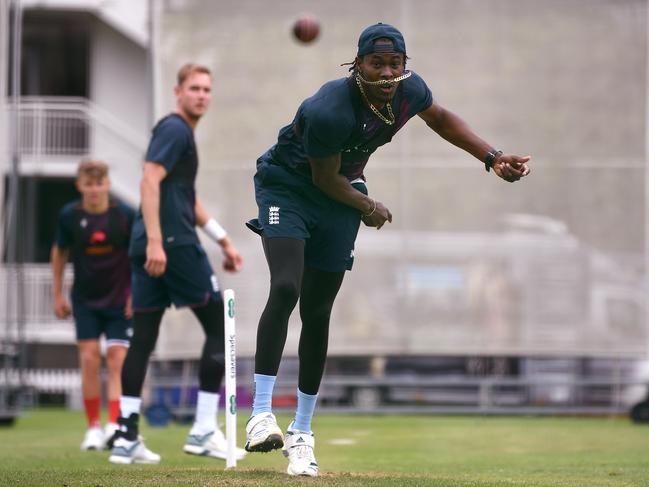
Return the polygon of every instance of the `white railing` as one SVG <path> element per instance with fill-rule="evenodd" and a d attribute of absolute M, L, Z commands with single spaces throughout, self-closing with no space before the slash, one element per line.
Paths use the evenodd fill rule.
<path fill-rule="evenodd" d="M 60 320 L 55 317 L 53 310 L 52 287 L 52 277 L 50 268 L 48 264 L 28 264 L 22 266 L 0 265 L 0 301 L 0 338 L 5 338 L 11 341 L 45 342 L 66 343 L 74 343 L 75 337 L 72 319 Z M 68 295 L 72 280 L 72 269 L 67 267 L 64 282 L 64 293 Z"/>
<path fill-rule="evenodd" d="M 69 162 L 73 168 L 81 157 L 89 156 L 106 161 L 111 168 L 111 178 L 114 190 L 123 198 L 133 203 L 137 201 L 137 186 L 140 176 L 142 162 L 147 141 L 143 134 L 139 137 L 134 129 L 102 108 L 87 99 L 78 97 L 22 97 L 19 110 L 20 130 L 20 149 L 24 167 L 33 166 L 37 171 L 47 173 L 55 163 Z"/>
<path fill-rule="evenodd" d="M 20 141 L 19 148 L 22 155 L 32 158 L 41 159 L 48 156 L 57 156 L 82 155 L 88 153 L 91 120 L 88 114 L 87 100 L 80 98 L 52 98 L 24 97 L 21 101 L 19 110 L 20 130 Z"/>
<path fill-rule="evenodd" d="M 68 393 L 73 390 L 81 388 L 81 375 L 79 369 L 36 369 L 26 370 L 21 373 L 18 369 L 11 369 L 3 372 L 0 376 L 0 386 L 23 386 L 33 388 L 40 392 L 57 393 Z"/>

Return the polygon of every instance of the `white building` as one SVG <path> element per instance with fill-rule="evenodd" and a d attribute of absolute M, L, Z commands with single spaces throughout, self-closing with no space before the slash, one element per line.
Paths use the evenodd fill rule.
<path fill-rule="evenodd" d="M 0 165 L 2 202 L 8 201 L 9 176 L 12 170 L 12 135 L 15 128 L 11 91 L 13 49 L 12 38 L 14 24 L 11 12 L 17 4 L 21 10 L 20 77 L 20 95 L 18 99 L 18 132 L 19 176 L 18 231 L 14 232 L 21 261 L 28 264 L 24 267 L 25 297 L 21 318 L 27 323 L 27 339 L 31 341 L 74 342 L 73 326 L 40 326 L 55 320 L 51 311 L 49 253 L 55 232 L 58 212 L 62 205 L 77 196 L 73 183 L 78 163 L 84 157 L 98 158 L 109 164 L 114 195 L 137 206 L 139 177 L 152 116 L 152 98 L 148 50 L 149 39 L 148 6 L 147 1 L 111 0 L 0 0 Z M 11 322 L 11 295 L 8 295 L 6 312 L 1 321 Z M 0 273 L 0 287 L 4 289 L 9 281 L 7 271 Z M 8 246 L 6 237 L 0 247 L 5 258 Z M 7 215 L 8 205 L 3 202 L 3 214 Z M 0 288 L 4 301 L 6 292 Z"/>

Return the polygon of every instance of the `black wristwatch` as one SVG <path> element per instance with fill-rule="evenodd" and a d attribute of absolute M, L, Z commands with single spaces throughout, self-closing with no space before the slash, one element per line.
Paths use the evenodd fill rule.
<path fill-rule="evenodd" d="M 484 159 L 485 169 L 488 173 L 493 166 L 493 164 L 497 157 L 503 153 L 501 150 L 492 150 L 487 153 Z"/>

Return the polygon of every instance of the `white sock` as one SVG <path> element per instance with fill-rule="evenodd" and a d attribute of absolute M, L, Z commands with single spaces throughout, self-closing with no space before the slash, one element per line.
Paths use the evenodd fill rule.
<path fill-rule="evenodd" d="M 140 397 L 126 396 L 121 396 L 120 401 L 120 415 L 124 418 L 128 418 L 133 413 L 140 415 L 141 403 L 142 401 Z"/>
<path fill-rule="evenodd" d="M 211 393 L 203 391 L 199 391 L 197 400 L 195 421 L 189 434 L 204 434 L 217 430 L 217 425 L 216 420 L 218 409 L 218 405 L 220 397 L 219 393 Z"/>

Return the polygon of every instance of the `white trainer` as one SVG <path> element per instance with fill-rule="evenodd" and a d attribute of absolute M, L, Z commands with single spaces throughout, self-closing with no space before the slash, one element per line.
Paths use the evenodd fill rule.
<path fill-rule="evenodd" d="M 185 453 L 203 456 L 207 456 L 227 460 L 227 442 L 225 437 L 221 430 L 217 428 L 216 430 L 205 434 L 189 434 L 183 448 Z M 235 448 L 235 456 L 237 460 L 241 460 L 246 456 L 246 451 L 240 448 Z"/>
<path fill-rule="evenodd" d="M 144 444 L 143 439 L 139 436 L 137 440 L 130 441 L 125 438 L 121 437 L 114 440 L 111 456 L 109 458 L 109 463 L 120 464 L 159 464 L 161 457 L 147 448 Z"/>
<path fill-rule="evenodd" d="M 104 441 L 105 443 L 103 449 L 112 449 L 116 431 L 119 429 L 119 425 L 116 423 L 107 423 L 104 429 Z"/>
<path fill-rule="evenodd" d="M 86 431 L 83 442 L 81 444 L 80 448 L 84 451 L 96 450 L 100 450 L 104 448 L 105 441 L 104 434 L 101 428 L 97 427 L 91 427 Z"/>
<path fill-rule="evenodd" d="M 295 476 L 305 476 L 316 477 L 318 474 L 318 465 L 314 455 L 314 450 L 315 442 L 313 433 L 296 430 L 291 429 L 293 422 L 288 427 L 284 442 L 283 455 L 288 458 L 289 462 L 287 469 L 287 474 Z"/>
<path fill-rule="evenodd" d="M 253 416 L 249 419 L 246 425 L 246 439 L 245 450 L 249 452 L 268 452 L 272 450 L 281 448 L 283 445 L 282 432 L 277 423 L 275 416 L 269 412 L 264 412 Z"/>

